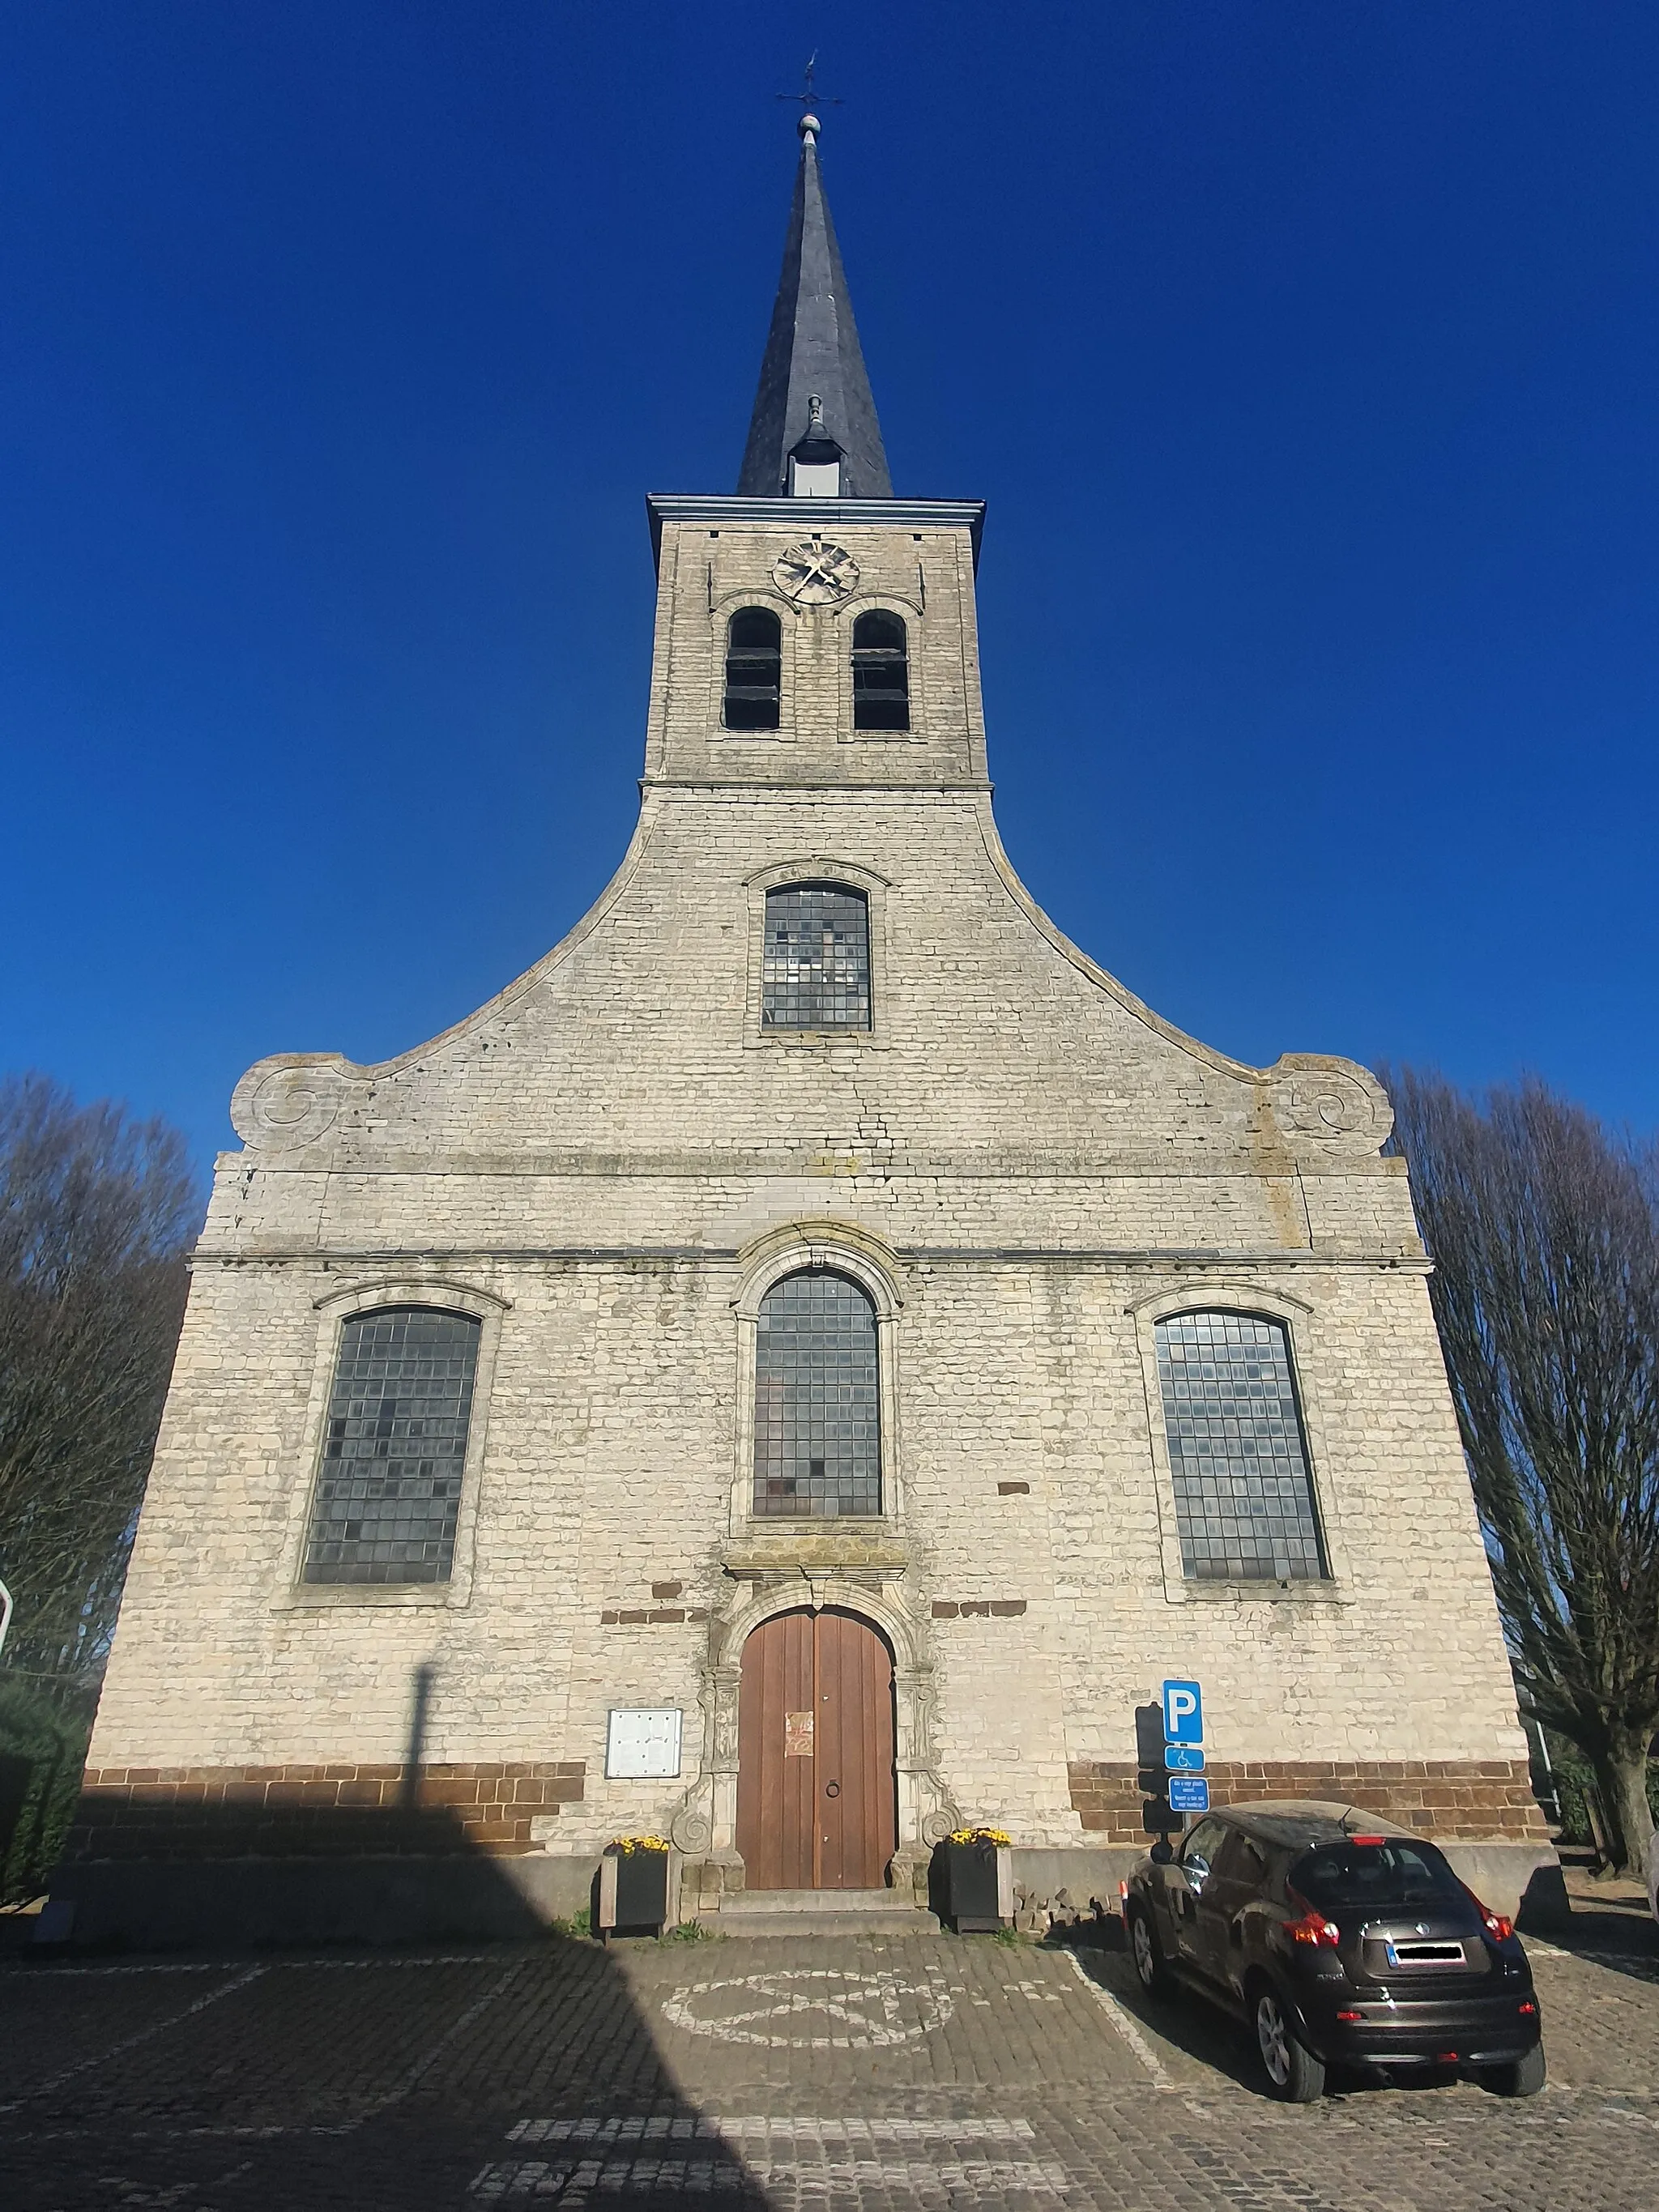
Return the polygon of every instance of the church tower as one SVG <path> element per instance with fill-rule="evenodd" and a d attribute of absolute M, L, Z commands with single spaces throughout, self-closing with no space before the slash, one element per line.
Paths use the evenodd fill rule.
<path fill-rule="evenodd" d="M 82 1936 L 305 1935 L 501 1929 L 579 1908 L 611 1838 L 661 1832 L 677 1846 L 684 1907 L 738 1926 L 753 1893 L 874 1914 L 920 1911 L 933 1848 L 964 1820 L 1006 1828 L 1028 1900 L 1108 1899 L 1161 1811 L 1138 1762 L 1136 1717 L 1169 1677 L 1202 1684 L 1212 1798 L 1339 1797 L 1436 1836 L 1501 1909 L 1547 1853 L 1425 1289 L 1426 1265 L 1381 1086 L 1352 1062 L 1297 1053 L 1256 1070 L 1176 1031 L 1060 933 L 1017 879 L 993 820 L 974 613 L 980 502 L 895 496 L 807 115 L 780 284 L 736 493 L 648 500 L 659 600 L 638 827 L 599 902 L 542 961 L 456 1028 L 378 1066 L 316 1052 L 262 1060 L 236 1086 L 237 1150 L 222 1155 L 70 1859 L 59 1880 Z"/>

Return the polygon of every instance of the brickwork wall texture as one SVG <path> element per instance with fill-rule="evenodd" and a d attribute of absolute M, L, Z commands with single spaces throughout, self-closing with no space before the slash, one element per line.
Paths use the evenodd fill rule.
<path fill-rule="evenodd" d="M 967 526 L 837 524 L 864 572 L 853 607 L 785 614 L 787 729 L 739 742 L 719 732 L 719 663 L 730 608 L 775 598 L 770 567 L 799 526 L 720 518 L 665 525 L 644 802 L 629 855 L 598 907 L 546 960 L 454 1031 L 372 1071 L 327 1056 L 260 1063 L 239 1086 L 234 1112 L 246 1149 L 222 1157 L 93 1751 L 100 1774 L 118 1769 L 393 1771 L 403 1756 L 416 1674 L 432 1669 L 427 1749 L 439 1772 L 587 1773 L 537 1844 L 572 1852 L 671 1820 L 691 1778 L 728 1755 L 715 1721 L 726 1626 L 751 1586 L 733 1581 L 732 1547 L 760 1538 L 805 1596 L 789 1530 L 750 1528 L 742 1503 L 744 1296 L 769 1240 L 803 1223 L 874 1251 L 891 1289 L 888 1552 L 876 1580 L 907 1636 L 925 1745 L 949 1802 L 1034 1844 L 1079 1841 L 1091 1822 L 1073 1778 L 1133 1757 L 1133 1711 L 1170 1673 L 1204 1681 L 1212 1753 L 1231 1775 L 1313 1751 L 1346 1773 L 1425 1762 L 1508 1775 L 1525 1752 L 1440 1359 L 1402 1164 L 1378 1156 L 1389 1115 L 1374 1081 L 1348 1063 L 1295 1057 L 1256 1072 L 1179 1036 L 1064 941 L 1020 889 L 997 842 L 984 777 Z M 350 1304 L 425 1296 L 467 1304 L 484 1322 L 484 1357 L 454 1583 L 408 1591 L 307 1591 L 295 1580 L 340 1317 Z M 1182 1582 L 1148 1345 L 1158 1296 L 1269 1311 L 1290 1327 L 1334 1575 L 1322 1585 L 1228 1588 Z M 857 880 L 871 893 L 876 1017 L 867 1037 L 763 1038 L 757 1015 L 763 884 L 787 873 Z M 913 629 L 917 734 L 856 740 L 843 677 L 850 613 L 872 600 L 902 610 Z M 604 1778 L 607 1710 L 678 1705 L 684 1711 L 684 1774 L 671 1784 Z M 1512 1805 L 1445 1805 L 1511 1833 Z"/>
<path fill-rule="evenodd" d="M 301 1764 L 222 1768 L 88 1769 L 65 1856 L 71 1861 L 118 1856 L 162 1858 L 457 1853 L 471 1850 L 507 1856 L 538 1848 L 534 1830 L 583 1796 L 584 1765 L 579 1762 L 450 1765 L 423 1769 L 413 1778 L 398 1765 Z"/>
<path fill-rule="evenodd" d="M 1376 1762 L 1303 1761 L 1210 1762 L 1206 1768 L 1212 1807 L 1290 1798 L 1352 1804 L 1401 1826 L 1449 1840 L 1506 1838 L 1520 1842 L 1545 1842 L 1547 1835 L 1524 1761 L 1437 1761 Z M 1121 1762 L 1078 1762 L 1071 1769 L 1072 1798 L 1085 1829 L 1103 1843 L 1145 1844 L 1143 1809 L 1148 1802 L 1139 1787 L 1136 1766 Z"/>

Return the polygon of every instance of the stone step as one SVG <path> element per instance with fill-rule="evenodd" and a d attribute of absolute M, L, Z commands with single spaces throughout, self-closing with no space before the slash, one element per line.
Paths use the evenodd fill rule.
<path fill-rule="evenodd" d="M 775 1937 L 861 1935 L 938 1935 L 940 1926 L 933 1914 L 916 1907 L 905 1892 L 878 1890 L 839 1890 L 744 1891 L 728 1893 L 717 1911 L 700 1915 L 701 1923 L 722 1935 Z"/>

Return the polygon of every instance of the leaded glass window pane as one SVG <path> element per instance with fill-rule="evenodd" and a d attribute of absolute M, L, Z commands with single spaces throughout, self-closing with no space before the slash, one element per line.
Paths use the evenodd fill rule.
<path fill-rule="evenodd" d="M 434 1309 L 387 1310 L 349 1319 L 343 1328 L 303 1577 L 312 1583 L 409 1583 L 445 1581 L 451 1571 L 477 1361 L 480 1323 L 467 1316 Z"/>
<path fill-rule="evenodd" d="M 763 1029 L 774 1030 L 868 1029 L 872 1025 L 867 902 L 860 892 L 830 884 L 793 885 L 767 894 L 763 969 Z"/>
<path fill-rule="evenodd" d="M 787 1276 L 767 1293 L 760 1310 L 756 1382 L 754 1510 L 757 1516 L 811 1516 L 878 1514 L 881 1507 L 877 1330 L 874 1310 L 866 1292 L 848 1278 L 823 1270 Z"/>
<path fill-rule="evenodd" d="M 1327 1571 L 1315 1510 L 1312 1487 L 1283 1325 L 1261 1316 L 1224 1311 L 1182 1313 L 1157 1324 L 1157 1350 L 1184 1574 L 1189 1577 L 1234 1580 L 1322 1579 Z"/>

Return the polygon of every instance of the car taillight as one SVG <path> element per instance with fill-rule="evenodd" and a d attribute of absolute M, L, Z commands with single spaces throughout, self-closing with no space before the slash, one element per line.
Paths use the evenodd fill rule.
<path fill-rule="evenodd" d="M 1467 1890 L 1466 1885 L 1466 1892 L 1480 1913 L 1486 1929 L 1493 1939 L 1500 1942 L 1509 1940 L 1514 1934 L 1514 1924 L 1510 1917 L 1497 1913 L 1485 1905 L 1472 1890 Z"/>
<path fill-rule="evenodd" d="M 1536 2014 L 1537 2009 L 1536 2004 L 1530 2001 L 1523 2001 L 1517 2006 L 1520 2016 L 1533 2016 Z"/>
<path fill-rule="evenodd" d="M 1340 1928 L 1316 1907 L 1308 1907 L 1299 1918 L 1284 1923 L 1284 1932 L 1293 1942 L 1317 1947 L 1322 1945 L 1335 1949 L 1339 1945 L 1340 1935 Z M 1292 1902 L 1305 1905 L 1305 1900 L 1297 1896 Z"/>

